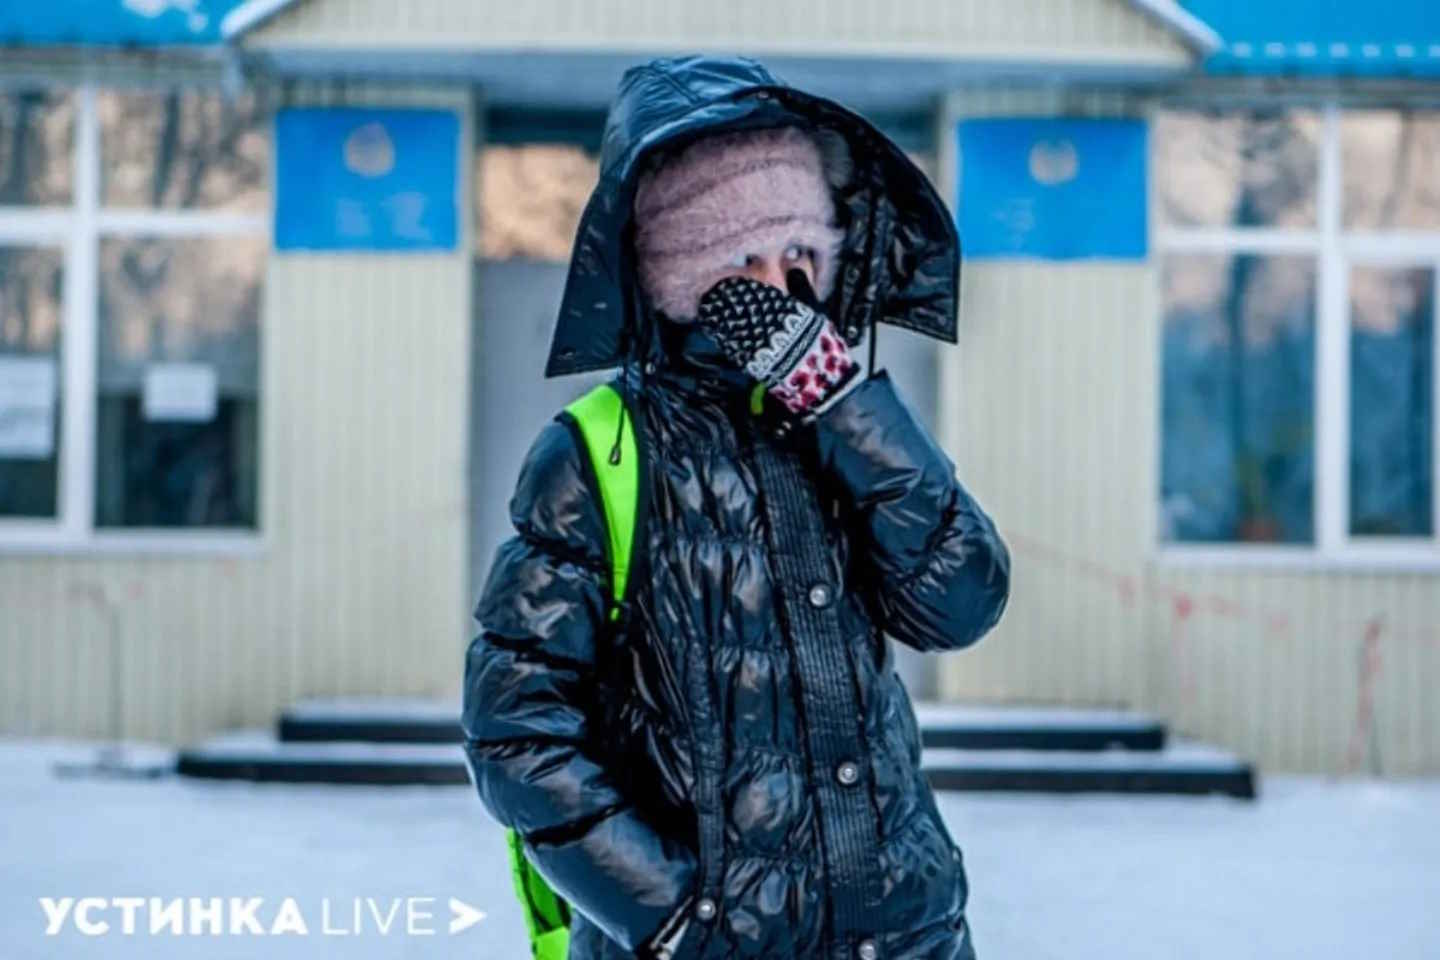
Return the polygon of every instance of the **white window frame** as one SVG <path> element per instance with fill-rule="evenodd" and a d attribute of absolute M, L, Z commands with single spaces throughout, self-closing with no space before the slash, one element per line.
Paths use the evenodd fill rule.
<path fill-rule="evenodd" d="M 1440 312 L 1440 231 L 1357 231 L 1344 229 L 1341 142 L 1341 107 L 1333 100 L 1322 105 L 1316 226 L 1308 229 L 1179 227 L 1161 223 L 1155 232 L 1157 256 L 1200 253 L 1310 255 L 1316 259 L 1316 358 L 1314 410 L 1315 475 L 1314 516 L 1315 543 L 1304 545 L 1178 543 L 1163 540 L 1160 524 L 1155 525 L 1154 557 L 1162 564 L 1184 566 L 1364 569 L 1429 572 L 1440 571 L 1440 329 L 1432 326 L 1432 525 L 1437 529 L 1430 538 L 1353 536 L 1349 533 L 1350 365 L 1349 277 L 1352 267 L 1373 265 L 1433 269 L 1436 285 L 1434 307 Z M 1166 439 L 1156 403 L 1157 466 Z M 1161 473 L 1157 468 L 1152 509 L 1159 510 Z"/>
<path fill-rule="evenodd" d="M 61 377 L 64 402 L 58 471 L 57 516 L 53 518 L 0 517 L 0 553 L 69 553 L 262 554 L 269 545 L 261 515 L 255 529 L 136 527 L 117 529 L 95 527 L 96 406 L 98 394 L 98 249 L 105 237 L 269 236 L 269 217 L 262 214 L 239 214 L 200 210 L 106 209 L 101 204 L 101 148 L 95 86 L 73 87 L 74 105 L 73 196 L 68 206 L 0 207 L 0 244 L 62 248 L 63 254 Z"/>

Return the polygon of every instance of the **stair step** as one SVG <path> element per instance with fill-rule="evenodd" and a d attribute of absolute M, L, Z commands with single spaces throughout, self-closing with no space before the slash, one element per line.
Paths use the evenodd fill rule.
<path fill-rule="evenodd" d="M 187 776 L 269 782 L 396 785 L 413 784 L 469 784 L 469 777 L 460 744 L 371 743 L 354 741 L 316 742 L 286 742 L 275 739 L 267 730 L 247 729 L 223 735 L 178 752 L 176 772 Z"/>
<path fill-rule="evenodd" d="M 1118 746 L 1133 750 L 1157 751 L 1165 747 L 1165 726 L 1153 717 L 1127 711 L 1060 708 L 977 707 L 922 701 L 914 705 L 925 747 L 974 749 L 1102 750 Z M 459 707 L 455 702 L 390 698 L 343 698 L 300 701 L 283 712 L 278 723 L 278 738 L 287 742 L 364 741 L 374 743 L 448 744 L 460 742 Z"/>
<path fill-rule="evenodd" d="M 1252 800 L 1256 794 L 1254 767 L 1227 752 L 1204 744 L 1174 739 L 1160 751 L 1136 751 L 1120 749 L 1072 751 L 926 749 L 922 751 L 922 767 L 936 790 L 1066 793 L 1095 792 L 1130 794 L 1222 794 Z"/>
<path fill-rule="evenodd" d="M 1166 731 L 1164 724 L 1156 718 L 1130 711 L 1078 708 L 986 707 L 927 701 L 914 704 L 924 747 L 990 750 L 1100 751 L 1117 747 L 1142 751 L 1159 751 L 1165 747 Z"/>
<path fill-rule="evenodd" d="M 280 739 L 287 742 L 362 741 L 374 743 L 459 744 L 462 738 L 459 704 L 454 701 L 390 697 L 374 698 L 351 697 L 301 700 L 284 710 L 279 719 L 277 732 Z"/>
<path fill-rule="evenodd" d="M 1010 751 L 927 748 L 922 753 L 922 769 L 937 790 L 1063 792 L 1098 791 L 1123 793 L 1220 794 L 1254 797 L 1253 769 L 1222 750 L 1181 742 L 1155 752 L 1122 751 Z M 176 772 L 188 776 L 268 782 L 355 784 L 469 784 L 469 774 L 459 745 L 385 744 L 357 742 L 307 743 L 281 742 L 262 730 L 242 730 L 179 752 Z"/>

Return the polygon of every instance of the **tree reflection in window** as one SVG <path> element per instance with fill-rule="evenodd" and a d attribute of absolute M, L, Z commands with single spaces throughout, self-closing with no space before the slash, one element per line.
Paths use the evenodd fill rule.
<path fill-rule="evenodd" d="M 259 213 L 267 206 L 270 147 L 268 116 L 260 95 L 251 91 L 233 99 L 214 92 L 125 93 L 109 91 L 98 94 L 96 108 L 100 123 L 102 158 L 102 202 L 109 207 L 222 210 Z"/>
<path fill-rule="evenodd" d="M 1161 534 L 1168 541 L 1309 543 L 1313 540 L 1314 451 L 1315 261 L 1310 257 L 1180 254 L 1166 256 L 1162 267 L 1164 297 L 1162 395 L 1163 432 Z"/>
<path fill-rule="evenodd" d="M 1365 110 L 1344 112 L 1341 122 L 1341 139 L 1343 182 L 1343 223 L 1349 229 L 1440 229 L 1440 111 Z"/>
<path fill-rule="evenodd" d="M 1430 536 L 1433 532 L 1433 330 L 1435 273 L 1430 269 L 1397 269 L 1362 267 L 1350 272 L 1350 533 L 1364 536 Z"/>
<path fill-rule="evenodd" d="M 1317 188 L 1321 123 L 1319 115 L 1311 111 L 1233 112 L 1165 111 L 1155 119 L 1155 177 L 1162 219 L 1173 226 L 1313 228 L 1317 225 Z"/>
<path fill-rule="evenodd" d="M 598 158 L 579 147 L 565 144 L 484 145 L 476 159 L 477 205 L 476 241 L 480 258 L 494 260 L 525 258 L 559 262 L 568 261 L 582 211 L 598 179 Z"/>
<path fill-rule="evenodd" d="M 65 93 L 22 91 L 14 93 L 0 93 L 0 206 L 61 205 L 69 203 L 72 197 L 74 127 L 73 98 Z"/>

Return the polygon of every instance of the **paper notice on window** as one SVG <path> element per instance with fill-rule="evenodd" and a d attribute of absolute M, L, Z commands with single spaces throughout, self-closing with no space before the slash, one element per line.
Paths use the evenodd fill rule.
<path fill-rule="evenodd" d="M 51 459 L 54 453 L 57 371 L 54 357 L 0 356 L 0 458 L 15 459 Z"/>
<path fill-rule="evenodd" d="M 142 416 L 148 421 L 209 422 L 215 418 L 217 407 L 217 378 L 215 368 L 207 364 L 164 363 L 148 365 L 145 371 L 142 398 Z"/>

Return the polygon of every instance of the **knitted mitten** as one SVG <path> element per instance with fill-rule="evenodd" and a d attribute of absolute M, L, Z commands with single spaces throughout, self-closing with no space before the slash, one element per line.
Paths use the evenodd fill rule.
<path fill-rule="evenodd" d="M 846 344 L 828 317 L 800 300 L 771 285 L 745 277 L 728 277 L 710 288 L 700 301 L 697 320 L 714 338 L 729 358 L 756 379 L 802 423 L 810 422 L 861 383 L 860 366 L 850 357 Z"/>

